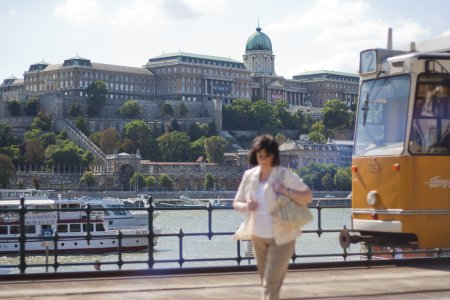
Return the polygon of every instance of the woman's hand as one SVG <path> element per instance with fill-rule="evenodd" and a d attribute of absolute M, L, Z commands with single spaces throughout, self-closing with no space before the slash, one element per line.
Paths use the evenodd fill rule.
<path fill-rule="evenodd" d="M 284 184 L 279 182 L 273 184 L 273 190 L 278 194 L 282 194 L 286 195 L 288 191 Z"/>
<path fill-rule="evenodd" d="M 257 209 L 258 205 L 257 201 L 253 200 L 254 199 L 249 199 L 249 201 L 248 199 L 246 203 L 247 205 L 247 210 L 249 211 L 253 211 Z"/>

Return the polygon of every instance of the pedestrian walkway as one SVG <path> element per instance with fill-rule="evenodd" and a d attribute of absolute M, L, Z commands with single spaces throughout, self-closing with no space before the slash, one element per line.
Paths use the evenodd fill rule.
<path fill-rule="evenodd" d="M 91 278 L 6 281 L 0 282 L 0 299 L 106 299 L 110 300 L 119 299 L 159 299 L 163 300 L 216 299 L 259 299 L 260 292 L 257 272 L 247 272 L 243 273 L 231 273 L 188 275 L 108 277 L 101 277 Z M 391 266 L 336 268 L 331 268 L 311 270 L 293 270 L 288 272 L 282 292 L 282 299 L 388 299 L 450 299 L 450 263 L 413 266 Z"/>

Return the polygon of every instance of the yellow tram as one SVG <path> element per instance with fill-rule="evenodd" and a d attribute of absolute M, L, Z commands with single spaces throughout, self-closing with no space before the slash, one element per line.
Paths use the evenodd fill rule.
<path fill-rule="evenodd" d="M 340 240 L 341 246 L 345 248 L 352 243 L 362 242 L 372 246 L 396 247 L 428 249 L 435 248 L 450 248 L 450 53 L 446 53 L 450 48 L 450 43 L 447 48 L 432 52 L 402 51 L 387 49 L 373 49 L 360 52 L 360 89 L 355 132 L 355 139 L 352 166 L 352 229 L 341 231 Z"/>

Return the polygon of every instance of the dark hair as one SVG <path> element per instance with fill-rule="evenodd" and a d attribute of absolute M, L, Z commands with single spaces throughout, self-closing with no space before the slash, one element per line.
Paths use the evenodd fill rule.
<path fill-rule="evenodd" d="M 278 144 L 272 135 L 262 135 L 257 137 L 253 140 L 251 149 L 249 155 L 249 163 L 252 165 L 258 165 L 256 155 L 258 151 L 265 150 L 269 154 L 273 154 L 272 165 L 275 166 L 280 164 Z"/>

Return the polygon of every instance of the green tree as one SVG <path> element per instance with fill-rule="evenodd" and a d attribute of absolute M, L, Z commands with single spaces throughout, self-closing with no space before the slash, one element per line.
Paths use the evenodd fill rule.
<path fill-rule="evenodd" d="M 338 168 L 334 177 L 334 183 L 337 189 L 343 191 L 347 191 L 351 190 L 351 174 L 349 168 Z"/>
<path fill-rule="evenodd" d="M 135 188 L 136 190 L 137 193 L 140 189 L 141 188 L 146 186 L 146 183 L 145 178 L 143 174 L 139 172 L 135 172 L 132 176 L 129 182 L 130 186 Z"/>
<path fill-rule="evenodd" d="M 126 123 L 124 127 L 124 132 L 125 137 L 130 139 L 134 141 L 136 143 L 139 139 L 140 138 L 147 136 L 151 136 L 152 132 L 150 127 L 145 121 L 141 120 L 133 120 L 133 121 Z"/>
<path fill-rule="evenodd" d="M 309 140 L 314 142 L 317 143 L 322 143 L 326 142 L 325 127 L 321 121 L 317 121 L 312 125 L 311 130 L 309 134 Z"/>
<path fill-rule="evenodd" d="M 158 179 L 158 183 L 159 187 L 163 190 L 170 190 L 173 188 L 174 184 L 172 179 L 166 174 L 163 173 L 159 175 Z"/>
<path fill-rule="evenodd" d="M 162 118 L 165 119 L 169 119 L 175 116 L 175 112 L 172 106 L 168 103 L 164 103 L 161 107 L 160 113 Z"/>
<path fill-rule="evenodd" d="M 56 133 L 50 132 L 45 132 L 47 133 L 43 133 L 40 137 L 40 139 L 44 148 L 48 147 L 48 146 L 56 143 L 57 138 L 55 134 Z"/>
<path fill-rule="evenodd" d="M 81 107 L 81 105 L 77 102 L 72 102 L 69 108 L 68 112 L 71 117 L 75 118 L 79 116 L 82 116 L 83 114 Z"/>
<path fill-rule="evenodd" d="M 151 189 L 152 190 L 156 188 L 157 184 L 157 179 L 153 176 L 146 176 L 145 179 L 145 187 L 146 185 L 147 189 Z"/>
<path fill-rule="evenodd" d="M 17 100 L 13 100 L 7 103 L 9 104 L 7 105 L 10 115 L 14 117 L 17 117 L 22 115 L 22 109 L 20 104 Z"/>
<path fill-rule="evenodd" d="M 325 174 L 330 174 L 333 179 L 337 167 L 333 164 L 322 164 L 314 162 L 310 164 L 299 169 L 298 173 L 300 176 L 309 187 L 314 190 L 324 190 L 325 188 L 323 185 L 322 179 L 327 175 Z"/>
<path fill-rule="evenodd" d="M 130 99 L 129 99 L 121 106 L 119 110 L 119 114 L 124 118 L 131 118 L 138 119 L 142 117 L 143 111 L 142 107 L 141 106 L 136 100 Z"/>
<path fill-rule="evenodd" d="M 205 141 L 206 137 L 200 137 L 200 138 L 190 143 L 189 149 L 189 153 L 190 161 L 194 161 L 198 159 L 200 157 L 206 157 L 205 148 Z"/>
<path fill-rule="evenodd" d="M 252 104 L 252 110 L 254 118 L 253 129 L 258 129 L 262 134 L 263 132 L 272 133 L 276 132 L 277 126 L 276 128 L 276 123 L 273 112 L 273 107 L 265 100 L 258 100 Z"/>
<path fill-rule="evenodd" d="M 59 140 L 56 145 L 51 145 L 45 149 L 45 159 L 47 164 L 56 165 L 65 165 L 75 167 L 82 166 L 86 166 L 93 161 L 93 156 L 87 151 L 80 148 L 72 142 L 67 140 Z"/>
<path fill-rule="evenodd" d="M 205 190 L 209 190 L 209 191 L 214 189 L 215 183 L 214 177 L 210 173 L 206 173 L 204 180 L 204 186 Z"/>
<path fill-rule="evenodd" d="M 0 123 L 0 148 L 18 143 L 18 139 L 16 135 L 12 132 L 12 129 L 10 125 L 5 123 Z"/>
<path fill-rule="evenodd" d="M 15 177 L 16 173 L 16 170 L 12 162 L 11 158 L 3 154 L 0 154 L 0 186 L 3 188 L 7 188 L 9 185 L 11 180 Z"/>
<path fill-rule="evenodd" d="M 189 156 L 189 148 L 190 140 L 188 135 L 183 132 L 174 131 L 172 132 L 166 133 L 161 136 L 157 138 L 157 140 L 163 161 L 175 161 L 173 162 L 181 161 L 185 161 Z"/>
<path fill-rule="evenodd" d="M 321 182 L 322 184 L 323 189 L 327 191 L 330 191 L 335 189 L 334 184 L 334 178 L 330 173 L 326 173 L 322 178 Z"/>
<path fill-rule="evenodd" d="M 207 153 L 207 158 L 208 162 L 213 163 L 222 163 L 224 160 L 224 154 L 227 143 L 225 139 L 223 137 L 217 136 L 213 136 L 205 139 L 205 143 L 204 146 L 206 155 Z"/>
<path fill-rule="evenodd" d="M 29 97 L 25 105 L 24 111 L 27 116 L 34 117 L 38 115 L 40 105 L 39 102 L 38 98 L 34 96 L 30 97 Z"/>
<path fill-rule="evenodd" d="M 178 116 L 179 118 L 183 118 L 187 116 L 189 111 L 188 110 L 184 102 L 183 102 L 179 105 L 178 110 Z"/>
<path fill-rule="evenodd" d="M 97 181 L 96 177 L 93 172 L 89 171 L 86 171 L 82 176 L 80 180 L 80 183 L 85 184 L 88 188 L 88 190 L 91 190 L 91 187 L 97 183 Z"/>
<path fill-rule="evenodd" d="M 51 116 L 47 115 L 45 111 L 40 111 L 35 118 L 34 118 L 32 123 L 31 126 L 32 129 L 38 129 L 42 131 L 49 131 L 51 130 L 52 120 Z"/>
<path fill-rule="evenodd" d="M 80 115 L 76 118 L 75 125 L 85 136 L 89 136 L 90 134 L 90 130 L 86 121 L 84 117 Z"/>
<path fill-rule="evenodd" d="M 107 89 L 106 85 L 103 81 L 97 80 L 89 85 L 86 89 L 85 91 L 88 97 L 88 109 L 87 111 L 89 116 L 98 116 L 100 113 L 102 108 L 106 102 Z"/>
<path fill-rule="evenodd" d="M 24 164 L 24 159 L 18 146 L 16 145 L 9 145 L 11 146 L 7 146 L 0 148 L 0 153 L 5 155 L 9 157 L 12 161 L 14 165 Z"/>
<path fill-rule="evenodd" d="M 350 120 L 350 110 L 345 103 L 338 99 L 334 99 L 326 102 L 322 110 L 323 114 L 323 122 L 326 129 L 330 132 L 330 137 L 332 134 L 332 130 L 338 127 L 348 127 Z"/>
<path fill-rule="evenodd" d="M 287 141 L 286 135 L 285 137 L 282 133 L 277 133 L 275 136 L 275 140 L 277 141 L 278 145 L 281 145 Z"/>

